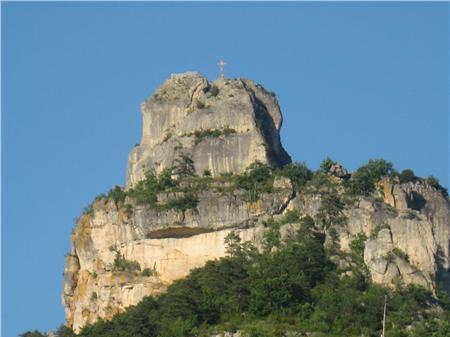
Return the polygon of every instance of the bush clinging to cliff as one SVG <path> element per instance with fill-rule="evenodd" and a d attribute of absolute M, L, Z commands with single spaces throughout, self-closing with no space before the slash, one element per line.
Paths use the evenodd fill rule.
<path fill-rule="evenodd" d="M 367 164 L 359 168 L 352 176 L 350 181 L 352 190 L 354 194 L 361 195 L 368 195 L 375 190 L 375 183 L 379 181 L 383 176 L 390 176 L 394 171 L 392 163 L 388 161 L 381 159 L 377 159 L 375 160 L 369 160 Z"/>
<path fill-rule="evenodd" d="M 262 193 L 269 193 L 273 192 L 273 182 L 274 178 L 272 172 L 272 168 L 260 162 L 255 162 L 242 174 L 237 176 L 236 183 L 236 188 L 241 188 L 247 191 L 247 197 L 249 201 L 256 201 Z"/>
<path fill-rule="evenodd" d="M 286 165 L 280 169 L 276 170 L 276 175 L 286 177 L 290 179 L 296 189 L 298 189 L 306 184 L 306 182 L 310 180 L 312 176 L 312 173 L 304 163 L 292 163 L 287 165 Z"/>

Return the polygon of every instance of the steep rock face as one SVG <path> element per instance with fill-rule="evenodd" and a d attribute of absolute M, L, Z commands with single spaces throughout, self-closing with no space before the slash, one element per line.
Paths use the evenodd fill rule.
<path fill-rule="evenodd" d="M 156 294 L 164 290 L 171 282 L 188 274 L 191 269 L 202 266 L 209 260 L 225 256 L 224 238 L 232 231 L 238 229 L 240 237 L 245 241 L 261 242 L 264 229 L 260 221 L 282 212 L 293 196 L 292 188 L 286 187 L 277 191 L 273 194 L 266 194 L 256 202 L 247 202 L 240 192 L 227 195 L 210 191 L 204 192 L 196 209 L 179 212 L 172 210 L 158 212 L 147 207 L 135 206 L 133 214 L 128 215 L 122 203 L 117 204 L 109 199 L 101 198 L 94 202 L 92 212 L 81 217 L 72 236 L 73 248 L 66 261 L 63 300 L 66 310 L 67 323 L 76 331 L 81 327 L 100 318 L 110 318 L 118 312 L 142 299 L 145 295 Z M 128 272 L 115 269 L 114 260 L 118 254 L 128 261 L 136 261 L 141 269 Z M 142 272 L 146 268 L 150 269 L 152 275 L 144 276 Z"/>
<path fill-rule="evenodd" d="M 137 303 L 145 296 L 162 292 L 175 280 L 184 277 L 194 268 L 202 266 L 209 260 L 222 257 L 226 255 L 225 238 L 231 231 L 236 231 L 244 241 L 250 240 L 260 248 L 267 228 L 262 223 L 270 217 L 279 218 L 288 211 L 296 210 L 303 214 L 316 218 L 322 203 L 320 194 L 295 192 L 290 184 L 278 178 L 273 184 L 277 187 L 273 193 L 263 194 L 257 202 L 246 202 L 242 189 L 224 193 L 207 190 L 202 192 L 196 209 L 182 212 L 173 210 L 159 211 L 144 206 L 134 205 L 132 214 L 127 213 L 123 203 L 101 198 L 94 202 L 92 213 L 82 215 L 72 236 L 73 248 L 66 261 L 63 300 L 66 309 L 67 323 L 77 331 L 83 326 L 100 318 L 110 318 L 127 307 Z M 350 252 L 349 243 L 362 232 L 367 236 L 364 254 L 364 260 L 373 281 L 390 286 L 413 283 L 435 290 L 437 280 L 445 281 L 448 288 L 449 269 L 445 264 L 449 257 L 442 244 L 449 246 L 450 238 L 448 234 L 450 222 L 431 222 L 425 210 L 421 212 L 411 209 L 396 209 L 383 202 L 368 197 L 360 197 L 352 204 L 347 205 L 344 210 L 347 221 L 345 225 L 335 226 L 341 251 Z M 138 262 L 141 270 L 125 271 L 114 269 L 114 261 L 118 254 L 128 261 Z M 444 206 L 445 198 L 430 188 L 435 204 Z M 433 214 L 448 214 L 449 208 L 439 206 Z M 295 224 L 285 226 L 284 234 L 297 228 Z M 423 186 L 418 185 L 409 189 L 418 193 Z M 141 273 L 145 268 L 152 272 L 148 275 Z M 133 204 L 133 200 L 126 199 L 125 203 Z"/>
<path fill-rule="evenodd" d="M 429 258 L 420 264 L 420 268 L 426 268 L 433 271 L 435 278 L 434 282 L 444 285 L 450 293 L 450 202 L 448 198 L 442 196 L 441 192 L 432 187 L 422 180 L 418 180 L 402 184 L 392 184 L 385 178 L 381 183 L 384 193 L 385 202 L 399 210 L 408 221 L 409 226 L 403 226 L 399 225 L 395 226 L 398 239 L 393 238 L 393 243 L 401 246 L 408 255 L 415 256 L 420 260 L 420 256 Z M 435 263 L 428 263 L 432 260 Z"/>
<path fill-rule="evenodd" d="M 450 269 L 448 263 L 449 255 L 448 248 L 450 244 L 450 206 L 448 200 L 438 191 L 422 182 L 398 184 L 391 186 L 393 190 L 398 191 L 397 200 L 401 200 L 399 196 L 406 199 L 409 192 L 413 194 L 418 198 L 423 199 L 430 205 L 419 211 L 412 208 L 412 204 L 397 202 L 397 208 L 390 207 L 388 202 L 393 197 L 386 194 L 386 199 L 384 203 L 371 198 L 361 197 L 352 205 L 346 207 L 344 213 L 347 219 L 345 225 L 335 227 L 337 232 L 340 249 L 345 252 L 350 252 L 350 242 L 356 238 L 358 234 L 364 233 L 367 238 L 364 253 L 364 261 L 374 282 L 392 286 L 399 284 L 417 284 L 433 291 L 439 282 L 450 289 Z M 291 202 L 287 209 L 297 209 L 304 213 L 315 217 L 321 205 L 320 195 L 306 195 L 299 194 Z"/>
<path fill-rule="evenodd" d="M 194 268 L 203 266 L 207 261 L 226 256 L 225 236 L 235 230 L 244 241 L 251 241 L 260 248 L 267 229 L 263 223 L 270 218 L 281 219 L 289 210 L 318 219 L 323 205 L 323 190 L 306 187 L 296 190 L 289 179 L 276 177 L 273 182 L 273 192 L 260 194 L 256 201 L 248 201 L 247 192 L 218 176 L 203 188 L 195 191 L 198 201 L 195 206 L 183 210 L 165 209 L 139 203 L 129 195 L 122 202 L 104 197 L 96 199 L 91 211 L 81 216 L 72 235 L 72 249 L 66 260 L 64 275 L 63 301 L 68 325 L 76 331 L 100 318 L 109 319 L 129 306 L 138 303 L 144 296 L 161 293 L 174 281 L 185 276 Z M 127 186 L 129 190 L 144 178 L 146 170 L 154 169 L 158 172 L 171 167 L 180 156 L 185 155 L 193 159 L 196 172 L 200 175 L 208 169 L 214 177 L 229 172 L 240 173 L 257 160 L 275 167 L 291 161 L 278 140 L 282 120 L 278 105 L 273 95 L 251 81 L 236 79 L 220 79 L 211 84 L 198 73 L 172 75 L 147 102 L 143 103 L 144 127 L 141 144 L 130 152 Z M 401 184 L 384 179 L 379 184 L 384 201 L 370 197 L 358 197 L 346 202 L 342 212 L 346 219 L 345 223 L 333 224 L 336 234 L 335 238 L 326 230 L 326 242 L 335 242 L 343 254 L 351 252 L 351 242 L 363 232 L 367 238 L 362 258 L 373 281 L 390 286 L 415 283 L 434 291 L 438 282 L 443 282 L 450 292 L 450 207 L 448 198 L 422 180 Z M 342 181 L 350 176 L 344 168 L 335 166 L 331 179 L 336 193 L 343 200 L 345 191 Z M 164 191 L 157 194 L 158 204 L 176 198 L 180 191 Z M 287 235 L 300 225 L 293 223 L 282 226 L 281 235 Z M 343 271 L 352 263 L 347 257 L 336 260 Z"/>
<path fill-rule="evenodd" d="M 250 80 L 221 78 L 209 84 L 206 78 L 197 73 L 173 74 L 155 93 L 155 94 L 141 105 L 143 116 L 143 130 L 141 143 L 132 150 L 129 156 L 127 185 L 132 186 L 144 177 L 146 171 L 154 169 L 158 172 L 173 166 L 176 159 L 183 155 L 190 157 L 194 161 L 196 172 L 201 175 L 207 169 L 214 177 L 223 173 L 242 173 L 252 162 L 259 161 L 276 167 L 289 163 L 291 159 L 280 143 L 279 131 L 282 123 L 282 116 L 276 98 L 259 85 Z"/>

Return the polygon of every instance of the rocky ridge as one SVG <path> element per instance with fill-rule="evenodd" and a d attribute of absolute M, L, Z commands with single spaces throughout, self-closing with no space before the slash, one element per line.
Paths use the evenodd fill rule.
<path fill-rule="evenodd" d="M 146 296 L 164 291 L 171 282 L 185 276 L 194 268 L 204 265 L 206 261 L 224 256 L 226 252 L 224 239 L 233 230 L 245 241 L 252 241 L 259 248 L 263 243 L 268 219 L 280 219 L 293 212 L 313 217 L 317 223 L 323 214 L 327 192 L 332 191 L 344 201 L 339 220 L 334 225 L 335 233 L 326 229 L 327 243 L 334 242 L 342 254 L 337 254 L 335 260 L 343 273 L 350 272 L 355 261 L 350 255 L 352 242 L 362 235 L 366 238 L 362 259 L 372 280 L 390 286 L 413 283 L 434 290 L 440 281 L 450 290 L 450 258 L 449 254 L 450 232 L 449 200 L 438 190 L 420 178 L 403 184 L 387 178 L 380 180 L 376 195 L 347 197 L 344 185 L 350 174 L 341 166 L 337 165 L 330 170 L 329 186 L 325 189 L 310 182 L 299 188 L 288 178 L 274 174 L 268 190 L 252 197 L 229 173 L 246 174 L 246 169 L 256 161 L 277 168 L 291 161 L 281 145 L 279 135 L 282 119 L 275 97 L 253 81 L 237 79 L 220 79 L 211 84 L 196 72 L 171 76 L 149 100 L 143 103 L 144 129 L 141 144 L 130 152 L 127 192 L 119 198 L 103 196 L 95 200 L 90 211 L 81 216 L 72 235 L 72 251 L 66 258 L 63 298 L 68 325 L 76 331 L 100 318 L 108 319 Z M 139 203 L 133 192 L 151 169 L 160 174 L 174 166 L 182 156 L 192 159 L 195 173 L 203 177 L 180 179 L 179 187 L 158 191 L 155 204 Z M 194 194 L 196 202 L 188 207 L 161 207 L 171 201 L 182 198 L 188 193 Z M 297 227 L 295 219 L 280 229 L 284 236 Z"/>

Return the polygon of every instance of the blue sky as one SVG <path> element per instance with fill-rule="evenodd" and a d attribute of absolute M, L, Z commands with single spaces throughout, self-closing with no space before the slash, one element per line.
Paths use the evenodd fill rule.
<path fill-rule="evenodd" d="M 169 3 L 8 3 L 2 2 L 2 306 L 3 337 L 11 337 L 30 329 L 53 330 L 65 320 L 60 301 L 64 254 L 70 250 L 70 235 L 76 217 L 94 197 L 125 181 L 127 155 L 132 146 L 140 141 L 141 117 L 139 106 L 171 73 L 196 70 L 213 79 L 219 74 L 216 63 L 221 57 L 227 61 L 226 76 L 251 78 L 277 94 L 284 117 L 282 142 L 295 161 L 303 161 L 315 169 L 328 154 L 352 171 L 372 158 L 384 158 L 392 161 L 397 169 L 412 168 L 420 176 L 435 175 L 448 187 L 448 4 L 441 3 Z"/>

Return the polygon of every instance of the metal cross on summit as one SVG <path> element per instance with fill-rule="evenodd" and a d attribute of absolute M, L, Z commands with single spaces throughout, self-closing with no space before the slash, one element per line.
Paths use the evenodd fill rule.
<path fill-rule="evenodd" d="M 222 59 L 216 64 L 219 66 L 220 72 L 220 78 L 224 78 L 224 67 L 227 63 L 223 60 Z"/>

